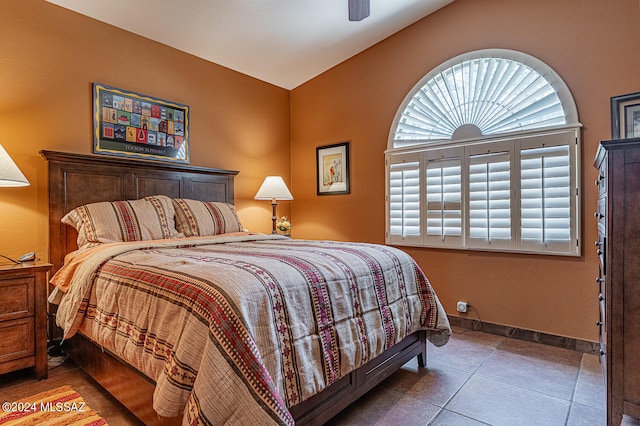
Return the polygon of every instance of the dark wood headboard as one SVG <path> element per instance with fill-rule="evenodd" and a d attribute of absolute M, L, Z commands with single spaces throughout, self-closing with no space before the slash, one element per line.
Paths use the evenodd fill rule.
<path fill-rule="evenodd" d="M 76 207 L 93 202 L 137 199 L 152 195 L 164 195 L 174 198 L 187 198 L 205 201 L 217 201 L 234 203 L 234 178 L 239 171 L 190 166 L 179 164 L 156 162 L 108 156 L 66 153 L 42 150 L 41 154 L 49 162 L 49 231 L 50 261 L 53 265 L 52 273 L 60 268 L 67 253 L 77 249 L 77 235 L 74 229 L 60 222 L 63 216 Z"/>

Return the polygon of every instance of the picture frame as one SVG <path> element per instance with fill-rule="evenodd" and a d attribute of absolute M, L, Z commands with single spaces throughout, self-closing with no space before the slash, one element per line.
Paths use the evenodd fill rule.
<path fill-rule="evenodd" d="M 93 83 L 93 92 L 94 153 L 101 154 L 187 164 L 190 162 L 189 136 L 189 106 L 97 83 Z"/>
<path fill-rule="evenodd" d="M 612 139 L 619 139 L 636 138 L 640 137 L 640 92 L 611 97 L 611 121 Z"/>
<path fill-rule="evenodd" d="M 316 147 L 317 185 L 317 195 L 350 194 L 349 153 L 349 142 L 342 142 L 335 144 Z"/>

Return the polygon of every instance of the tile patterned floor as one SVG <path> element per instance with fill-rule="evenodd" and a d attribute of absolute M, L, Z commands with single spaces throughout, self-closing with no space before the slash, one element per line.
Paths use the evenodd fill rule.
<path fill-rule="evenodd" d="M 535 343 L 527 342 L 475 331 L 456 329 L 448 344 L 438 349 L 429 343 L 427 368 L 418 368 L 417 361 L 413 360 L 354 405 L 332 420 L 331 425 L 442 425 L 451 426 L 482 425 L 534 426 L 549 425 L 594 426 L 605 425 L 605 397 L 601 369 L 597 356 Z"/>
<path fill-rule="evenodd" d="M 594 426 L 605 425 L 605 397 L 601 369 L 597 356 L 503 337 L 481 332 L 454 328 L 454 333 L 449 343 L 439 349 L 429 343 L 427 367 L 421 369 L 414 359 L 330 422 L 331 425 L 432 425 L 451 426 L 496 425 L 543 426 L 550 425 Z M 63 384 L 69 384 L 82 394 L 89 405 L 100 413 L 112 426 L 141 424 L 70 361 L 61 366 L 50 371 L 49 379 L 38 382 L 28 370 L 0 376 L 0 401 L 11 401 Z M 640 425 L 639 421 L 625 418 L 624 425 Z"/>

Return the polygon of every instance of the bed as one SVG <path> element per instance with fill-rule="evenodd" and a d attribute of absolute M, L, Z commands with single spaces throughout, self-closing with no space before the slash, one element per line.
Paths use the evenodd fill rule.
<path fill-rule="evenodd" d="M 233 208 L 235 171 L 99 156 L 42 151 L 49 164 L 50 255 L 55 281 L 67 300 L 61 304 L 55 318 L 64 327 L 64 349 L 86 372 L 146 424 L 214 423 L 245 424 L 323 424 L 414 357 L 425 366 L 427 338 L 442 346 L 451 332 L 444 312 L 425 275 L 410 257 L 395 248 L 380 245 L 303 240 L 244 232 Z M 150 209 L 160 218 L 156 229 L 123 231 L 149 235 L 124 242 L 98 239 L 79 224 L 99 215 L 90 209 L 106 204 L 115 209 L 122 208 L 125 199 L 127 208 Z M 221 211 L 208 230 L 189 215 L 205 204 Z M 72 277 L 75 294 L 62 284 Z"/>

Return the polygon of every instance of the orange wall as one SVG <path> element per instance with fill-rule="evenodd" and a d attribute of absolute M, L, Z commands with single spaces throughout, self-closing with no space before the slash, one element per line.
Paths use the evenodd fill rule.
<path fill-rule="evenodd" d="M 0 254 L 14 257 L 35 249 L 39 258 L 48 259 L 48 234 L 47 163 L 38 153 L 42 149 L 92 154 L 92 83 L 97 82 L 185 104 L 190 106 L 191 165 L 238 169 L 235 195 L 241 221 L 252 230 L 269 232 L 271 228 L 271 207 L 269 203 L 253 201 L 253 196 L 267 174 L 278 174 L 290 181 L 289 91 L 260 81 L 40 0 L 2 0 L 0 11 L 0 142 L 30 181 L 32 186 L 24 188 L 0 188 Z M 290 203 L 283 203 L 278 213 L 289 214 Z"/>
<path fill-rule="evenodd" d="M 404 96 L 422 76 L 445 60 L 467 51 L 494 47 L 520 50 L 544 61 L 558 72 L 574 94 L 583 129 L 583 257 L 575 258 L 421 249 L 408 249 L 428 274 L 448 312 L 455 313 L 455 301 L 466 297 L 486 321 L 596 341 L 597 306 L 594 279 L 598 265 L 592 243 L 597 236 L 591 215 L 595 201 L 591 163 L 598 141 L 609 137 L 609 96 L 640 91 L 634 70 L 640 65 L 634 46 L 640 38 L 640 15 L 637 0 L 618 0 L 610 5 L 600 0 L 580 0 L 520 2 L 509 0 L 458 0 L 443 9 L 290 92 L 39 0 L 3 0 L 0 6 L 0 141 L 32 183 L 28 188 L 0 188 L 0 254 L 16 256 L 31 250 L 47 260 L 47 165 L 37 151 L 43 149 L 92 153 L 91 83 L 98 82 L 191 106 L 191 164 L 240 170 L 236 183 L 236 200 L 242 222 L 252 230 L 270 232 L 270 204 L 252 200 L 265 174 L 284 175 L 296 199 L 279 206 L 279 214 L 292 214 L 295 237 L 384 242 L 384 154 L 392 120 Z M 351 140 L 351 195 L 316 196 L 315 147 Z"/>
<path fill-rule="evenodd" d="M 640 14 L 637 0 L 619 0 L 612 2 L 597 0 L 539 0 L 527 2 L 508 0 L 457 0 L 446 7 L 293 90 L 291 96 L 292 190 L 296 198 L 293 210 L 296 237 L 384 242 L 385 219 L 384 206 L 384 154 L 393 118 L 406 94 L 428 72 L 446 60 L 468 51 L 490 48 L 514 49 L 535 56 L 549 65 L 564 79 L 574 96 L 583 126 L 582 180 L 583 200 L 583 256 L 578 258 L 410 248 L 405 249 L 415 257 L 432 282 L 447 312 L 455 314 L 455 301 L 466 298 L 477 310 L 484 321 L 595 341 L 598 337 L 595 323 L 598 318 L 597 291 L 595 281 L 598 265 L 593 243 L 598 238 L 592 214 L 597 202 L 593 185 L 596 175 L 592 162 L 599 140 L 610 138 L 609 100 L 611 96 L 640 91 L 636 70 L 640 67 L 637 43 L 640 38 Z M 347 140 L 351 141 L 351 195 L 316 196 L 315 147 Z"/>

